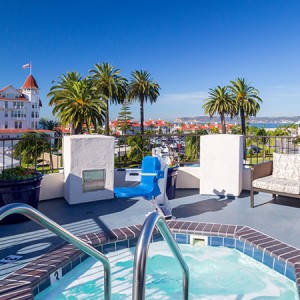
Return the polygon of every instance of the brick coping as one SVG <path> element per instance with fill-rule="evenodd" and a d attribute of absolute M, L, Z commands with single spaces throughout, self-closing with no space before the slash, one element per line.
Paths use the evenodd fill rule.
<path fill-rule="evenodd" d="M 215 237 L 232 238 L 241 243 L 235 248 L 249 255 L 247 247 L 252 249 L 252 257 L 256 259 L 254 251 L 257 250 L 261 251 L 265 257 L 272 259 L 272 264 L 263 262 L 271 267 L 280 262 L 285 273 L 288 268 L 292 268 L 295 274 L 295 280 L 299 295 L 300 293 L 300 250 L 277 240 L 267 235 L 248 226 L 234 225 L 228 225 L 213 223 L 205 223 L 188 221 L 170 220 L 168 225 L 172 232 L 176 234 L 191 234 Z M 22 300 L 33 299 L 34 296 L 50 285 L 50 274 L 61 267 L 64 275 L 81 262 L 89 256 L 66 242 L 63 242 L 60 246 L 32 261 L 20 269 L 10 274 L 0 282 L 0 299 L 4 300 L 15 299 Z M 92 233 L 79 236 L 83 240 L 98 249 L 103 250 L 103 246 L 106 244 L 128 240 L 128 246 L 134 246 L 141 231 L 142 225 L 134 225 L 102 232 Z M 131 240 L 133 245 L 129 245 Z"/>

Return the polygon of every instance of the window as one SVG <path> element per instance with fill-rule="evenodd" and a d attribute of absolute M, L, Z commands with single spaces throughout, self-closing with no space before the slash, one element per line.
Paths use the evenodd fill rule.
<path fill-rule="evenodd" d="M 19 128 L 18 127 L 18 123 L 19 122 L 15 121 L 15 129 Z"/>
<path fill-rule="evenodd" d="M 13 103 L 13 107 L 17 107 L 15 106 L 17 105 L 15 101 Z"/>
<path fill-rule="evenodd" d="M 8 117 L 8 111 L 5 111 L 5 117 Z"/>
<path fill-rule="evenodd" d="M 15 98 L 15 94 L 11 93 L 7 93 L 2 95 L 4 96 L 2 97 L 11 98 Z"/>
<path fill-rule="evenodd" d="M 32 108 L 34 109 L 34 104 L 32 104 Z"/>
<path fill-rule="evenodd" d="M 23 128 L 22 127 L 22 122 L 20 120 L 19 125 L 19 129 Z"/>
<path fill-rule="evenodd" d="M 5 101 L 5 108 L 8 108 L 8 101 Z"/>
<path fill-rule="evenodd" d="M 38 118 L 38 112 L 35 113 L 36 118 Z"/>
<path fill-rule="evenodd" d="M 11 111 L 11 118 L 13 118 L 13 111 Z"/>
<path fill-rule="evenodd" d="M 31 117 L 34 118 L 34 112 L 31 112 Z"/>
<path fill-rule="evenodd" d="M 18 118 L 22 117 L 21 116 L 21 112 L 19 110 L 18 112 Z"/>
<path fill-rule="evenodd" d="M 38 126 L 37 122 L 35 122 L 35 123 L 35 127 L 37 130 Z"/>
<path fill-rule="evenodd" d="M 5 121 L 5 129 L 9 128 L 8 127 L 8 123 L 9 122 Z"/>
<path fill-rule="evenodd" d="M 34 122 L 31 123 L 31 128 L 34 129 Z"/>

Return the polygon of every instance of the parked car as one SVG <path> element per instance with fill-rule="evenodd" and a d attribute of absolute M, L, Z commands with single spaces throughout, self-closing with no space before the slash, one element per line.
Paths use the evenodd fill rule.
<path fill-rule="evenodd" d="M 246 153 L 249 154 L 250 152 L 251 149 L 252 151 L 252 153 L 256 154 L 261 152 L 262 148 L 259 147 L 255 145 L 252 145 L 246 148 Z"/>

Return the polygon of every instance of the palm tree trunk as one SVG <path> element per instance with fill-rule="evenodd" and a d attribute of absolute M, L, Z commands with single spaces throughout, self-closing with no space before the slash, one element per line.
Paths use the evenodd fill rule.
<path fill-rule="evenodd" d="M 70 133 L 72 135 L 76 134 L 75 131 L 74 124 L 72 124 L 70 130 L 71 128 Z"/>
<path fill-rule="evenodd" d="M 242 134 L 245 135 L 246 135 L 246 129 L 245 120 L 245 116 L 243 107 L 241 107 L 240 110 L 241 124 L 242 130 Z"/>
<path fill-rule="evenodd" d="M 221 119 L 222 133 L 222 134 L 226 134 L 226 130 L 225 117 L 223 112 L 221 112 L 220 115 Z"/>
<path fill-rule="evenodd" d="M 109 130 L 109 99 L 105 100 L 106 102 L 106 107 L 107 109 L 105 115 L 105 135 L 109 136 L 110 135 Z"/>
<path fill-rule="evenodd" d="M 142 96 L 140 99 L 140 113 L 141 129 L 141 134 L 144 134 L 144 99 Z"/>
<path fill-rule="evenodd" d="M 75 129 L 75 135 L 83 133 L 82 132 L 82 125 L 80 122 L 77 127 Z"/>

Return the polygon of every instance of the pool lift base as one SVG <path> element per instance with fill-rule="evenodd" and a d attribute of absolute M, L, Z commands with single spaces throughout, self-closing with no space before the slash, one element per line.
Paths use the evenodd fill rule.
<path fill-rule="evenodd" d="M 166 220 L 172 219 L 172 209 L 169 203 L 169 200 L 166 193 L 166 189 L 168 172 L 168 167 L 170 163 L 170 159 L 168 149 L 166 148 L 156 148 L 152 149 L 152 156 L 154 156 L 158 158 L 160 162 L 161 166 L 161 170 L 165 173 L 164 174 L 163 178 L 159 179 L 158 183 L 159 187 L 161 193 L 157 196 L 153 198 L 152 203 L 154 204 L 155 210 L 156 211 L 161 214 L 164 218 Z M 147 213 L 150 214 L 151 212 Z"/>

